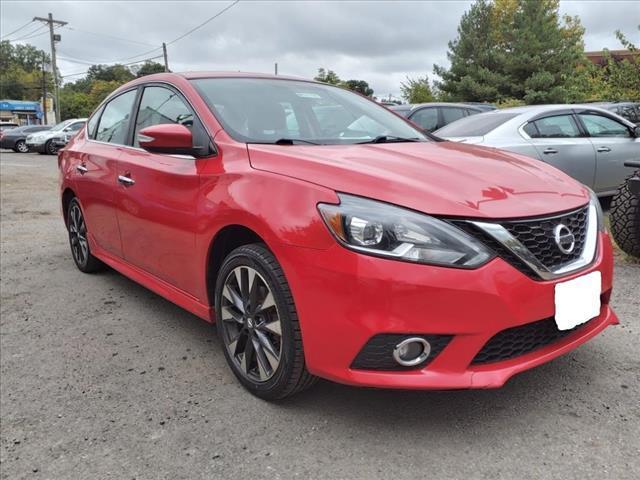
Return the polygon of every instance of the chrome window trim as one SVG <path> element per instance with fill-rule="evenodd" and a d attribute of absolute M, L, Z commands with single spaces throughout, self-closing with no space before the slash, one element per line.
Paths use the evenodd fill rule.
<path fill-rule="evenodd" d="M 544 265 L 516 238 L 500 223 L 496 223 L 477 221 L 468 221 L 468 222 L 481 229 L 505 247 L 515 255 L 538 275 L 542 280 L 553 280 L 575 272 L 584 268 L 592 264 L 596 258 L 598 239 L 598 217 L 595 204 L 589 203 L 587 229 L 585 243 L 582 254 L 574 261 L 560 268 L 554 270 L 550 270 Z M 548 218 L 557 218 L 557 216 Z"/>

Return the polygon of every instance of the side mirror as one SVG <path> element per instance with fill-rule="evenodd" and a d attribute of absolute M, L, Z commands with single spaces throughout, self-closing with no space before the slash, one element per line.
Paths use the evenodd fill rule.
<path fill-rule="evenodd" d="M 191 131 L 183 125 L 177 124 L 159 124 L 147 127 L 143 129 L 138 133 L 137 138 L 140 147 L 152 153 L 174 154 L 187 155 L 194 155 L 193 139 Z"/>

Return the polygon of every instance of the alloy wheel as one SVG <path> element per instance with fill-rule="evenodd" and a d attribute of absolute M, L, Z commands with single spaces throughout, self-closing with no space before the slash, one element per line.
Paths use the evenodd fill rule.
<path fill-rule="evenodd" d="M 89 250 L 86 236 L 87 234 L 86 226 L 82 212 L 77 204 L 73 204 L 69 212 L 69 233 L 72 253 L 76 262 L 80 265 L 85 265 L 88 259 L 89 254 Z"/>
<path fill-rule="evenodd" d="M 49 140 L 45 146 L 45 147 L 48 153 L 52 155 L 56 155 L 58 151 L 58 149 L 53 143 L 53 141 Z"/>
<path fill-rule="evenodd" d="M 29 151 L 29 147 L 27 145 L 24 141 L 19 141 L 16 145 L 16 149 L 17 149 L 19 153 L 26 153 Z"/>
<path fill-rule="evenodd" d="M 254 382 L 264 382 L 273 377 L 280 363 L 282 352 L 282 330 L 280 317 L 273 294 L 266 280 L 253 268 L 246 266 L 238 266 L 230 272 L 224 282 L 221 299 L 221 318 L 224 343 L 231 358 L 243 376 Z"/>

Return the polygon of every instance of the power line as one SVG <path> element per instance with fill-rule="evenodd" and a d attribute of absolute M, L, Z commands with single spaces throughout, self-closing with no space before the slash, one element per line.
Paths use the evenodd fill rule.
<path fill-rule="evenodd" d="M 32 23 L 33 23 L 33 20 L 31 20 L 15 30 L 9 33 L 2 36 L 1 38 L 4 39 L 10 36 L 26 27 Z"/>
<path fill-rule="evenodd" d="M 163 57 L 163 55 L 159 55 L 159 56 L 152 57 L 132 62 L 123 64 L 117 63 L 115 64 L 118 65 L 127 66 L 146 62 L 146 61 L 158 59 Z M 64 78 L 81 75 L 88 73 L 88 70 L 85 71 L 64 75 L 60 78 Z M 99 65 L 101 64 L 97 64 L 95 65 Z"/>
<path fill-rule="evenodd" d="M 21 33 L 18 37 L 9 41 L 13 41 L 13 42 L 22 40 L 22 39 L 30 36 L 31 35 L 44 29 L 46 29 L 46 26 L 38 24 L 35 29 L 25 33 L 25 32 Z"/>
<path fill-rule="evenodd" d="M 29 33 L 24 36 L 11 40 L 14 42 L 26 40 L 43 35 L 44 34 L 48 33 L 48 29 L 47 29 L 46 25 L 41 25 L 36 29 Z"/>
<path fill-rule="evenodd" d="M 239 3 L 240 0 L 235 0 L 234 2 L 223 9 L 197 26 L 183 34 L 171 41 L 165 44 L 170 45 L 180 40 L 194 32 L 221 15 Z"/>

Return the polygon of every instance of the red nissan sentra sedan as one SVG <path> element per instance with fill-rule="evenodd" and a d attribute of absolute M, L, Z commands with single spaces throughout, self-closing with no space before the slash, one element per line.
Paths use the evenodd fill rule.
<path fill-rule="evenodd" d="M 59 155 L 61 203 L 74 261 L 82 272 L 93 272 L 106 264 L 207 321 L 216 323 L 227 361 L 240 382 L 255 395 L 268 399 L 283 398 L 312 385 L 317 376 L 351 385 L 416 389 L 500 388 L 513 375 L 572 350 L 618 321 L 609 304 L 612 284 L 612 249 L 597 199 L 588 189 L 545 163 L 494 149 L 447 142 L 427 136 L 389 110 L 346 90 L 306 80 L 239 73 L 190 73 L 149 75 L 122 86 L 103 102 L 82 130 Z"/>

